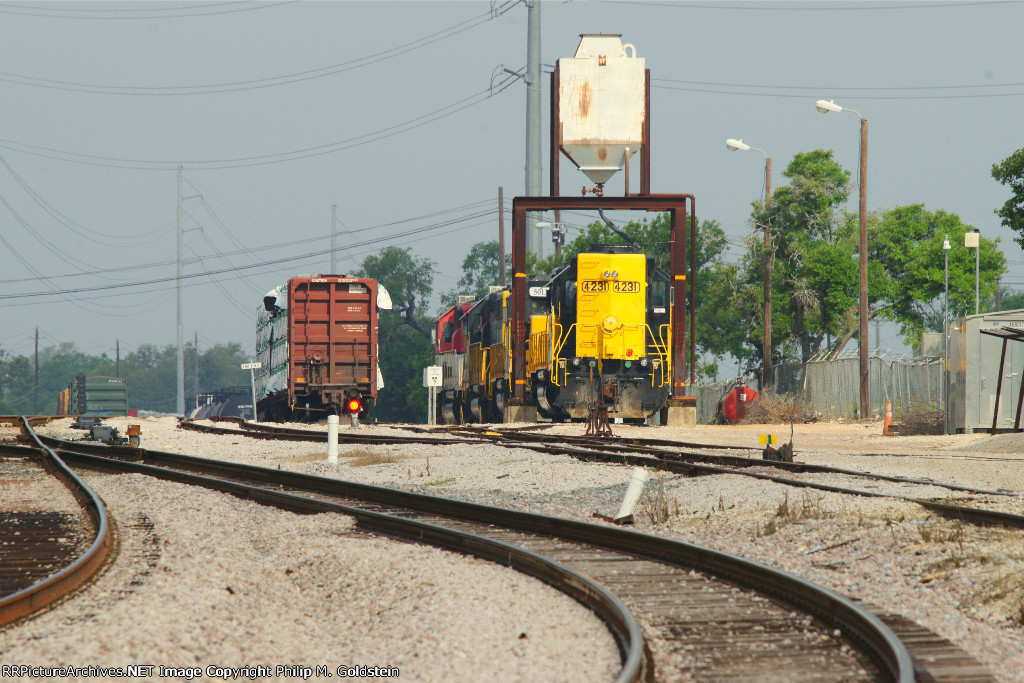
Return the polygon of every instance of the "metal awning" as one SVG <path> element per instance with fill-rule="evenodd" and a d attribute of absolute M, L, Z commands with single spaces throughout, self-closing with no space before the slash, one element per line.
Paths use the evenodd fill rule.
<path fill-rule="evenodd" d="M 1024 329 L 1000 327 L 999 328 L 985 329 L 978 330 L 980 333 L 992 336 L 1000 337 L 1006 340 L 1024 341 Z"/>

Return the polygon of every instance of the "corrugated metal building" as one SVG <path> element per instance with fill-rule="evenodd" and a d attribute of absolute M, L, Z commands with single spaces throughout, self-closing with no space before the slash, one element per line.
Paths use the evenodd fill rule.
<path fill-rule="evenodd" d="M 1004 338 L 983 332 L 1014 330 L 1024 335 L 1024 309 L 1013 310 L 961 317 L 950 328 L 948 377 L 949 433 L 969 433 L 981 430 L 992 430 L 994 415 L 997 430 L 1010 431 L 1014 429 L 1020 398 L 1022 372 L 1024 372 L 1024 342 L 1008 338 L 1005 342 L 1005 361 L 1003 365 L 1001 387 L 999 380 L 1001 360 L 1003 356 Z M 999 393 L 998 416 L 996 412 L 997 389 Z"/>

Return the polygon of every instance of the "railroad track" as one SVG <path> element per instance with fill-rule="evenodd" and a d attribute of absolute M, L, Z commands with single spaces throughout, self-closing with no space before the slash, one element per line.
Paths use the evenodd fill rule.
<path fill-rule="evenodd" d="M 500 560 L 536 575 L 564 590 L 568 585 L 587 605 L 597 589 L 579 589 L 584 575 L 613 590 L 637 616 L 655 656 L 643 652 L 642 640 L 626 637 L 630 630 L 621 620 L 610 625 L 623 651 L 622 681 L 688 674 L 698 679 L 764 679 L 764 671 L 779 672 L 777 680 L 913 680 L 913 666 L 905 649 L 880 620 L 841 597 L 769 568 L 687 544 L 607 527 L 276 470 L 137 449 L 48 440 L 68 462 L 90 468 L 141 472 L 169 479 L 197 483 L 259 501 L 307 511 L 334 510 L 355 516 L 361 526 L 445 544 L 444 533 L 463 533 L 455 548 L 474 552 L 477 544 L 500 544 Z M 973 671 L 986 680 L 979 665 L 935 637 L 917 634 L 918 646 L 926 642 L 933 672 L 950 667 Z M 521 557 L 547 556 L 561 563 L 539 569 L 522 566 Z M 611 601 L 604 597 L 595 610 L 604 617 Z M 561 564 L 576 572 L 563 577 Z M 901 626 L 908 632 L 918 627 L 906 623 Z"/>
<path fill-rule="evenodd" d="M 34 613 L 71 593 L 90 581 L 103 566 L 113 546 L 113 536 L 103 504 L 97 495 L 48 448 L 36 439 L 34 448 L 0 444 L 0 473 L 14 489 L 15 482 L 51 475 L 72 494 L 82 511 L 79 515 L 53 510 L 30 511 L 12 510 L 0 511 L 0 627 Z M 35 435 L 25 418 L 21 418 L 24 433 Z M 15 418 L 0 418 L 6 424 L 15 424 Z"/>
<path fill-rule="evenodd" d="M 819 483 L 809 479 L 797 479 L 757 470 L 777 470 L 796 475 L 832 474 L 870 482 L 888 482 L 902 485 L 946 489 L 950 491 L 999 499 L 1020 498 L 1018 493 L 964 486 L 927 479 L 883 475 L 836 467 L 694 451 L 666 447 L 674 442 L 658 439 L 634 439 L 579 437 L 545 434 L 521 429 L 471 428 L 461 426 L 444 431 L 463 437 L 454 439 L 373 435 L 339 436 L 343 443 L 371 443 L 381 445 L 401 445 L 409 443 L 441 445 L 465 444 L 475 440 L 493 443 L 510 448 L 521 448 L 552 454 L 565 455 L 582 460 L 643 467 L 689 476 L 736 474 L 790 486 L 853 496 L 897 499 L 917 504 L 939 515 L 973 525 L 1024 529 L 1024 515 L 997 510 L 955 504 L 935 499 Z M 217 434 L 247 435 L 256 438 L 324 443 L 326 436 L 323 431 L 289 428 L 247 422 L 239 418 L 220 418 L 219 421 L 236 424 L 236 430 L 184 420 L 179 423 L 183 428 Z M 746 447 L 688 443 L 689 448 L 759 450 Z"/>

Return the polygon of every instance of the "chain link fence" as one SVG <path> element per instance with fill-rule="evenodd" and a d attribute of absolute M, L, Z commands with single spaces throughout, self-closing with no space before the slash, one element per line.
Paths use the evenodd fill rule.
<path fill-rule="evenodd" d="M 859 411 L 859 359 L 854 351 L 854 355 L 828 360 L 813 360 L 807 363 L 777 365 L 773 369 L 774 381 L 772 393 L 791 395 L 806 405 L 809 411 L 824 419 L 857 419 Z M 942 360 L 892 359 L 874 357 L 869 359 L 869 396 L 872 414 L 868 417 L 879 418 L 884 417 L 887 401 L 891 400 L 895 417 L 900 417 L 918 403 L 935 406 L 942 405 L 941 381 Z M 708 424 L 714 420 L 718 403 L 735 383 L 731 382 L 699 383 L 692 386 L 691 391 L 697 396 L 697 420 L 699 424 Z M 747 386 L 758 387 L 757 379 L 748 378 Z"/>
<path fill-rule="evenodd" d="M 842 357 L 830 360 L 817 360 L 802 364 L 784 364 L 775 368 L 774 392 L 793 395 L 803 402 L 817 415 L 825 419 L 854 419 L 859 417 L 860 373 L 859 357 Z M 875 357 L 869 359 L 869 393 L 871 418 L 884 417 L 887 401 L 891 401 L 894 414 L 901 415 L 915 404 L 940 405 L 942 400 L 941 387 L 942 360 L 890 359 Z"/>

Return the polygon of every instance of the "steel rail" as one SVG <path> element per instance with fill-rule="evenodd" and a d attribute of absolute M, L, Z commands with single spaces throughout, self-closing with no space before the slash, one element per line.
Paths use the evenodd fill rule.
<path fill-rule="evenodd" d="M 761 450 L 751 447 L 680 442 L 658 439 L 572 437 L 563 435 L 522 434 L 530 428 L 494 430 L 482 427 L 468 430 L 462 426 L 457 429 L 447 429 L 449 433 L 466 432 L 466 436 L 511 448 L 518 447 L 550 453 L 578 456 L 588 453 L 646 454 L 670 462 L 711 463 L 739 468 L 766 467 L 796 473 L 814 473 L 846 475 L 896 483 L 938 487 L 973 494 L 1013 497 L 1016 493 L 908 477 L 872 473 L 819 464 L 767 460 L 747 457 L 655 448 L 650 445 L 686 446 L 710 449 Z M 212 433 L 252 436 L 258 438 L 289 440 L 294 435 L 308 441 L 323 441 L 326 433 L 247 422 L 241 418 L 216 418 L 221 421 L 229 421 L 240 426 L 241 430 L 225 430 L 205 425 L 196 425 L 182 426 Z M 446 445 L 466 443 L 465 439 L 437 439 L 407 440 L 402 437 L 375 436 L 359 443 L 389 444 L 415 443 Z M 572 445 L 589 450 L 571 450 Z M 778 479 L 783 483 L 790 483 L 794 480 Z M 534 448 L 534 441 L 545 447 Z M 347 435 L 339 435 L 339 439 L 349 439 Z M 272 436 L 263 435 L 264 430 Z M 838 492 L 853 491 L 844 489 Z"/>
<path fill-rule="evenodd" d="M 791 486 L 862 497 L 887 498 L 902 500 L 919 505 L 947 517 L 980 526 L 995 526 L 1024 529 L 1024 515 L 953 505 L 910 496 L 903 496 L 842 487 L 719 466 L 679 461 L 640 455 L 636 456 L 604 453 L 579 448 L 550 446 L 539 444 L 518 444 L 517 447 L 544 452 L 569 455 L 580 459 L 649 467 L 689 476 L 703 476 L 727 474 L 739 475 Z M 892 481 L 950 488 L 957 486 L 921 480 L 905 480 L 892 477 Z M 871 478 L 883 478 L 870 474 L 848 471 L 839 473 Z M 1014 495 L 1003 492 L 990 492 L 999 495 Z M 975 489 L 965 489 L 972 492 L 979 492 Z"/>
<path fill-rule="evenodd" d="M 251 423 L 236 417 L 217 417 L 215 418 L 203 418 L 215 422 L 224 422 L 237 425 L 240 429 L 229 429 L 212 425 L 201 424 L 190 418 L 179 418 L 179 426 L 183 429 L 213 434 L 228 435 L 243 435 L 258 439 L 308 441 L 323 442 L 326 437 L 326 432 L 268 425 L 259 423 Z M 448 445 L 465 443 L 465 439 L 387 436 L 361 433 L 346 432 L 339 434 L 339 441 L 356 444 L 415 444 Z"/>
<path fill-rule="evenodd" d="M 980 526 L 994 526 L 1024 529 L 1024 515 L 960 506 L 909 496 L 895 495 L 805 481 L 769 474 L 745 471 L 747 467 L 763 466 L 786 470 L 796 473 L 824 473 L 866 478 L 903 484 L 932 486 L 970 493 L 1012 497 L 1016 494 L 919 479 L 869 473 L 821 465 L 783 462 L 707 454 L 675 453 L 653 449 L 633 448 L 599 440 L 587 440 L 588 447 L 575 447 L 564 444 L 528 441 L 522 442 L 504 438 L 492 442 L 510 448 L 522 448 L 544 453 L 568 455 L 583 460 L 597 460 L 608 463 L 643 466 L 689 476 L 704 476 L 734 474 L 785 485 L 859 497 L 890 498 L 914 503 L 948 518 Z M 246 423 L 249 427 L 245 431 L 227 430 L 220 432 L 241 435 L 256 435 L 265 425 Z M 292 430 L 319 435 L 314 441 L 324 441 L 326 433 L 304 430 Z M 289 439 L 287 432 L 271 427 L 279 435 L 267 438 Z M 738 469 L 728 466 L 705 464 L 720 461 L 742 468 Z M 472 443 L 464 440 L 456 440 L 449 443 L 459 444 Z M 655 453 L 648 456 L 630 454 L 637 452 Z M 441 445 L 450 445 L 446 440 L 432 441 Z M 200 426 L 205 430 L 216 430 L 207 426 Z"/>
<path fill-rule="evenodd" d="M 584 522 L 466 502 L 293 472 L 170 453 L 118 447 L 103 447 L 109 455 L 130 458 L 134 467 L 157 466 L 191 469 L 226 476 L 246 477 L 271 484 L 355 498 L 377 504 L 391 505 L 448 517 L 459 517 L 502 527 L 564 538 L 695 568 L 774 597 L 821 618 L 860 644 L 893 680 L 908 683 L 914 680 L 913 664 L 906 648 L 890 628 L 877 617 L 849 600 L 827 589 L 776 569 L 718 551 L 675 540 Z M 68 460 L 88 458 L 88 454 L 74 455 L 72 451 L 83 444 L 65 441 L 59 450 Z M 184 476 L 177 472 L 166 476 Z"/>
<path fill-rule="evenodd" d="M 517 431 L 481 431 L 482 435 L 490 434 L 490 440 L 496 443 L 520 446 L 522 441 L 539 441 L 557 444 L 567 444 L 604 451 L 620 453 L 638 453 L 690 462 L 718 463 L 735 467 L 768 467 L 796 473 L 823 473 L 865 477 L 885 481 L 935 486 L 968 493 L 1007 496 L 1018 495 L 1012 492 L 987 490 L 981 488 L 892 475 L 870 473 L 827 465 L 771 460 L 756 458 L 679 450 L 674 447 L 681 446 L 702 448 L 707 450 L 740 449 L 761 452 L 761 449 L 750 447 L 680 442 L 658 439 L 613 438 L 613 439 L 546 435 L 542 438 L 525 439 Z M 666 450 L 650 446 L 671 446 L 674 450 Z"/>
<path fill-rule="evenodd" d="M 559 563 L 531 551 L 497 540 L 458 530 L 333 502 L 314 499 L 284 492 L 141 462 L 129 461 L 59 448 L 61 456 L 71 462 L 85 467 L 120 472 L 133 472 L 175 482 L 201 486 L 245 499 L 302 514 L 333 512 L 352 516 L 365 528 L 454 550 L 507 566 L 548 583 L 592 610 L 605 622 L 619 647 L 623 663 L 616 680 L 623 683 L 643 680 L 647 666 L 641 629 L 633 614 L 619 599 L 598 583 Z M 222 468 L 209 467 L 222 475 L 253 478 L 248 465 Z M 255 468 L 262 471 L 264 482 L 280 484 L 281 477 L 272 476 L 283 471 Z M 191 462 L 189 469 L 205 469 Z"/>
<path fill-rule="evenodd" d="M 22 430 L 36 442 L 41 464 L 66 487 L 83 509 L 96 530 L 95 538 L 85 552 L 69 565 L 44 579 L 0 599 L 0 625 L 7 624 L 31 614 L 74 591 L 91 580 L 105 562 L 112 548 L 112 533 L 105 507 L 98 495 L 69 468 L 52 449 L 43 444 L 29 424 L 29 418 L 22 416 Z"/>

